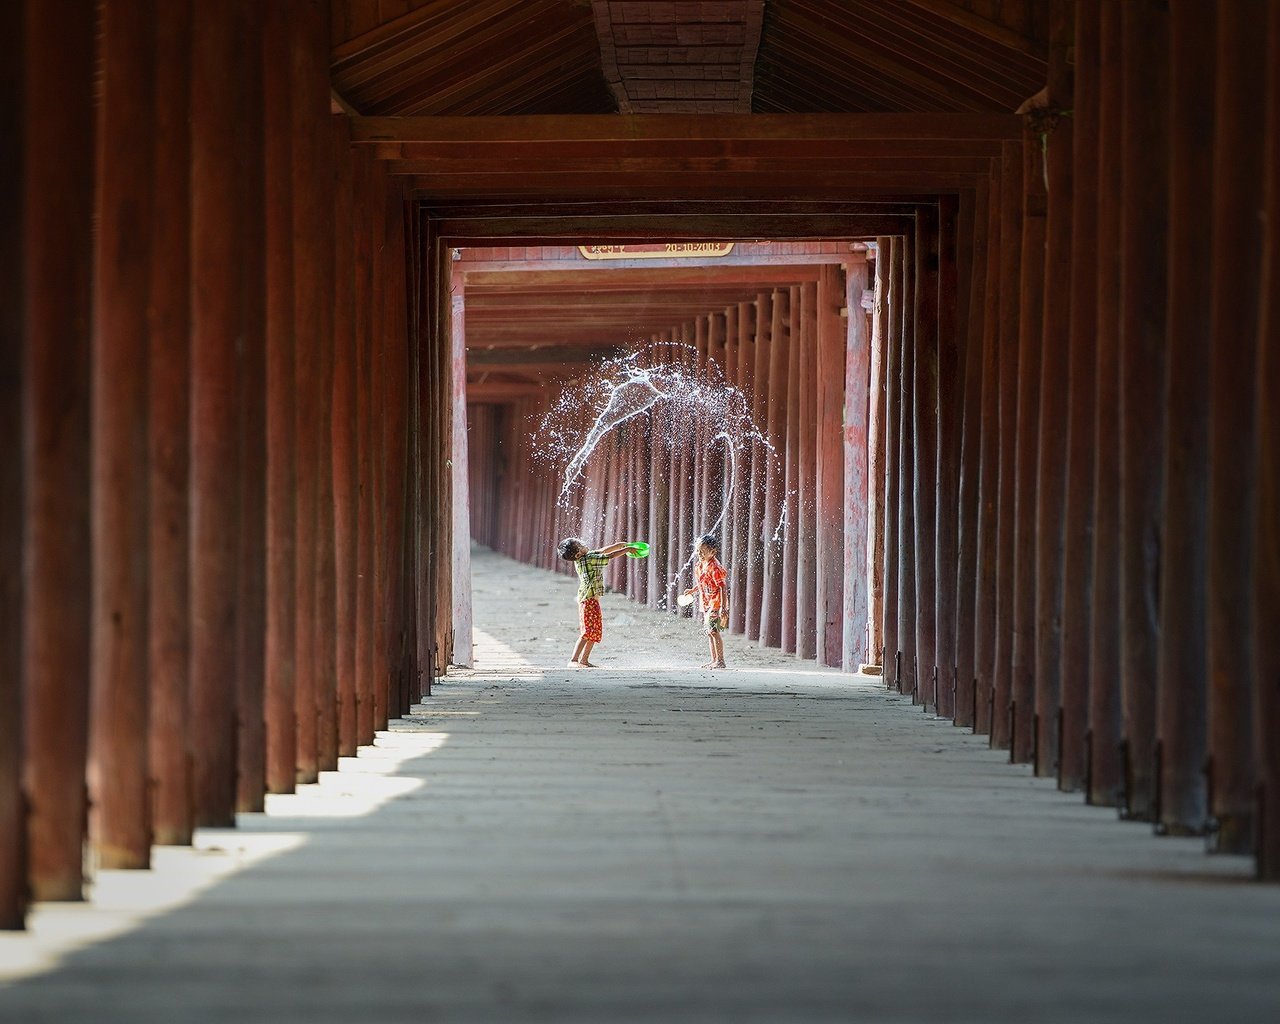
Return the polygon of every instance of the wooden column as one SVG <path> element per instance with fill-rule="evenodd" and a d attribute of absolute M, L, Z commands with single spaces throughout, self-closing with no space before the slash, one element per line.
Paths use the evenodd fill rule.
<path fill-rule="evenodd" d="M 1260 0 L 1245 0 L 1218 6 L 1218 56 L 1213 168 L 1212 302 L 1211 323 L 1213 350 L 1209 366 L 1208 622 L 1210 811 L 1217 824 L 1215 848 L 1221 852 L 1244 853 L 1253 849 L 1253 814 L 1257 797 L 1252 717 L 1254 669 L 1250 639 L 1255 630 L 1275 629 L 1275 622 L 1252 619 L 1254 553 L 1252 517 L 1257 495 L 1255 393 L 1248 383 L 1256 371 L 1264 221 L 1257 215 L 1265 199 L 1263 187 L 1266 132 L 1258 130 L 1266 121 L 1266 44 L 1262 28 L 1273 5 Z M 1276 345 L 1277 339 L 1263 336 L 1263 345 Z M 1266 226 L 1276 231 L 1274 218 Z"/>
<path fill-rule="evenodd" d="M 187 845 L 193 836 L 189 766 L 190 592 L 189 543 L 190 417 L 190 134 L 187 127 L 190 109 L 191 4 L 186 0 L 156 5 L 155 178 L 148 363 L 149 383 L 149 560 L 150 576 L 149 647 L 150 711 L 148 737 L 153 841 L 159 845 Z"/>
<path fill-rule="evenodd" d="M 1086 745 L 1090 683 L 1090 615 L 1092 592 L 1094 442 L 1097 346 L 1098 187 L 1101 0 L 1081 0 L 1076 7 L 1076 52 L 1073 107 L 1072 263 L 1070 272 L 1071 322 L 1067 376 L 1067 469 L 1064 523 L 1060 754 L 1058 770 L 1059 789 L 1073 791 L 1084 788 L 1087 770 Z"/>
<path fill-rule="evenodd" d="M 8 710 L 0 719 L 0 929 L 23 928 L 28 899 L 26 807 L 22 785 L 23 755 L 22 570 L 25 528 L 23 460 L 12 456 L 0 463 L 0 704 Z M 11 269 L 0 281 L 0 431 L 24 450 L 22 413 L 24 401 L 23 364 L 27 334 L 23 319 L 25 268 L 23 264 L 25 111 L 23 105 L 25 0 L 0 8 L 0 137 L 0 264 Z"/>
<path fill-rule="evenodd" d="M 1121 660 L 1126 784 L 1123 816 L 1150 821 L 1155 813 L 1155 689 L 1158 630 L 1159 529 L 1163 495 L 1164 367 L 1166 315 L 1168 168 L 1168 19 L 1166 6 L 1158 0 L 1138 0 L 1123 7 L 1122 32 L 1125 60 L 1122 72 L 1123 118 L 1121 218 L 1120 398 Z"/>
<path fill-rule="evenodd" d="M 765 542 L 763 557 L 762 608 L 759 641 L 763 646 L 778 647 L 782 643 L 783 537 L 779 529 L 783 506 L 786 405 L 788 382 L 788 357 L 793 340 L 789 333 L 790 293 L 779 288 L 771 294 L 771 341 L 769 353 L 768 376 L 769 385 L 763 422 L 756 424 L 769 439 L 774 449 L 765 455 L 765 472 L 766 478 L 762 522 Z"/>
<path fill-rule="evenodd" d="M 408 455 L 409 443 L 407 410 L 408 392 L 408 370 L 405 220 L 405 205 L 397 189 L 388 179 L 385 247 L 390 256 L 388 268 L 388 382 L 386 415 L 388 440 L 387 495 L 388 595 L 388 667 L 389 673 L 388 718 L 401 717 L 409 711 L 408 605 L 406 599 L 406 532 Z M 330 511 L 326 528 L 332 564 L 332 493 L 326 506 Z M 465 435 L 465 384 L 456 404 L 461 408 Z M 464 489 L 468 463 L 463 452 L 461 468 Z M 468 563 L 465 583 L 470 587 L 469 532 L 467 528 Z M 332 467 L 328 466 L 328 479 L 332 480 Z M 333 600 L 328 605 L 332 615 Z"/>
<path fill-rule="evenodd" d="M 338 706 L 338 754 L 355 757 L 358 746 L 356 687 L 356 627 L 358 578 L 357 561 L 357 511 L 359 488 L 356 414 L 357 353 L 355 311 L 355 206 L 353 194 L 353 157 L 347 116 L 333 115 L 331 123 L 336 192 L 334 203 L 334 291 L 332 426 L 333 475 L 334 485 L 336 663 Z"/>
<path fill-rule="evenodd" d="M 1206 702 L 1206 532 L 1208 477 L 1208 393 L 1203 384 L 1210 376 L 1211 328 L 1211 292 L 1200 284 L 1204 271 L 1200 261 L 1183 257 L 1171 259 L 1168 297 L 1167 400 L 1169 411 L 1165 444 L 1165 489 L 1161 538 L 1157 712 L 1160 759 L 1158 828 L 1176 834 L 1196 834 L 1204 830 L 1207 813 L 1207 790 L 1204 768 L 1207 755 Z M 1170 6 L 1171 66 L 1170 78 L 1171 134 L 1169 245 L 1172 253 L 1189 254 L 1213 236 L 1212 204 L 1203 200 L 1212 193 L 1214 147 L 1203 144 L 1213 137 L 1214 95 L 1203 83 L 1214 81 L 1214 24 L 1201 16 L 1204 9 L 1190 2 L 1176 2 Z"/>
<path fill-rule="evenodd" d="M 866 587 L 865 552 L 867 489 L 867 397 L 870 386 L 870 343 L 861 298 L 866 286 L 866 263 L 847 266 L 848 286 L 840 264 L 823 264 L 819 271 L 815 360 L 815 480 L 814 495 L 816 524 L 815 609 L 815 654 L 820 665 L 841 667 L 846 617 L 846 585 L 849 591 L 851 628 L 860 634 L 859 664 L 864 653 L 866 632 Z M 845 509 L 852 505 L 859 512 L 846 545 Z M 851 396 L 851 407 L 846 407 L 846 390 Z M 850 472 L 846 492 L 846 462 Z M 841 317 L 841 309 L 846 308 L 847 320 Z"/>
<path fill-rule="evenodd" d="M 1024 197 L 1022 144 L 1012 142 L 1003 144 L 1001 171 L 1001 224 L 999 332 L 997 346 L 999 364 L 998 397 L 999 468 L 997 506 L 995 636 L 989 719 L 991 747 L 1004 750 L 1010 747 L 1013 650 L 1015 634 L 1015 516 L 1017 432 L 1020 282 Z"/>
<path fill-rule="evenodd" d="M 355 257 L 355 325 L 356 335 L 355 372 L 356 464 L 358 483 L 356 507 L 356 572 L 357 576 L 355 634 L 356 728 L 358 746 L 374 742 L 374 590 L 373 567 L 374 531 L 373 478 L 373 339 L 375 334 L 373 276 L 375 238 L 380 232 L 377 215 L 383 208 L 374 193 L 371 159 L 359 154 L 352 171 L 356 221 L 354 249 Z M 435 561 L 442 557 L 437 536 L 433 533 Z M 431 437 L 441 444 L 437 429 Z"/>
<path fill-rule="evenodd" d="M 880 249 L 877 261 L 878 286 L 886 311 L 884 334 L 882 340 L 885 385 L 884 428 L 885 438 L 883 496 L 884 516 L 882 634 L 881 663 L 884 682 L 888 687 L 897 684 L 896 667 L 899 644 L 898 621 L 899 583 L 899 513 L 901 372 L 902 349 L 901 340 L 901 268 L 903 245 L 901 237 L 891 235 Z"/>
<path fill-rule="evenodd" d="M 453 470 L 453 585 L 454 663 L 466 667 L 473 666 L 472 641 L 470 539 L 467 524 L 469 509 L 467 478 L 468 455 L 465 410 L 466 372 L 464 301 L 461 280 L 456 280 L 451 307 L 452 371 L 454 416 L 450 450 Z"/>
<path fill-rule="evenodd" d="M 982 443 L 983 361 L 984 350 L 983 321 L 985 311 L 987 249 L 989 238 L 989 186 L 983 185 L 976 190 L 962 232 L 971 235 L 970 259 L 960 286 L 969 294 L 967 322 L 962 325 L 965 338 L 962 361 L 962 390 L 958 417 L 959 447 L 956 595 L 956 662 L 953 719 L 957 726 L 975 726 L 975 692 L 979 561 L 980 479 Z"/>
<path fill-rule="evenodd" d="M 974 283 L 984 289 L 981 347 L 981 391 L 976 509 L 976 545 L 972 695 L 970 707 L 971 723 L 975 733 L 990 733 L 997 626 L 997 588 L 998 516 L 1000 493 L 1000 432 L 999 427 L 1001 353 L 1000 349 L 1001 263 L 1004 241 L 1002 222 L 1003 193 L 1001 160 L 993 158 L 985 231 L 987 242 L 983 281 Z"/>
<path fill-rule="evenodd" d="M 1073 118 L 1057 114 L 1073 107 L 1071 51 L 1074 40 L 1073 6 L 1064 0 L 1054 0 L 1050 12 L 1050 51 L 1048 85 L 1048 122 L 1040 127 L 1047 132 L 1044 157 L 1048 184 L 1039 400 L 1038 443 L 1035 507 L 1036 549 L 1035 553 L 1034 770 L 1037 775 L 1056 775 L 1059 760 L 1061 684 L 1061 630 L 1063 599 L 1063 560 L 1068 400 L 1067 382 L 1070 350 L 1073 176 Z"/>
<path fill-rule="evenodd" d="M 1265 343 L 1280 331 L 1280 233 L 1273 229 L 1265 235 L 1262 289 L 1262 307 L 1257 349 L 1256 398 L 1257 402 L 1258 476 L 1255 528 L 1254 681 L 1254 721 L 1259 790 L 1256 846 L 1258 878 L 1268 881 L 1280 880 L 1280 684 L 1280 632 L 1257 624 L 1280 622 L 1280 533 L 1274 527 L 1280 520 L 1280 346 Z M 1280 107 L 1280 20 L 1273 11 L 1268 20 L 1267 103 L 1265 170 L 1265 201 L 1268 212 L 1280 210 Z"/>
<path fill-rule="evenodd" d="M 649 607 L 660 610 L 667 610 L 669 602 L 668 587 L 669 569 L 669 488 L 662 486 L 651 486 L 648 497 L 649 542 L 652 550 L 647 562 L 648 568 L 647 586 Z M 669 480 L 669 450 L 664 433 L 667 412 L 655 408 L 649 413 L 650 429 L 650 480 L 654 482 Z M 665 358 L 665 353 L 657 344 L 650 348 L 652 363 L 656 365 Z"/>
<path fill-rule="evenodd" d="M 1043 342 L 1046 218 L 1047 207 L 1041 150 L 1038 136 L 1029 126 L 1023 130 L 1023 212 L 1018 319 L 1019 337 L 1014 483 L 1012 653 L 1010 705 L 1010 760 L 1016 764 L 1034 761 L 1036 736 L 1035 710 L 1037 495 L 1038 436 L 1041 348 Z"/>
<path fill-rule="evenodd" d="M 214 0 L 194 0 L 192 85 L 192 264 L 200 283 L 192 292 L 192 559 L 191 716 L 201 724 L 192 731 L 194 819 L 197 826 L 227 827 L 234 823 L 236 773 L 235 708 L 236 704 L 238 564 L 240 525 L 240 479 L 239 340 L 244 329 L 243 245 L 244 241 L 237 146 L 238 89 L 226 86 L 237 78 L 246 55 L 241 44 L 236 10 Z"/>
<path fill-rule="evenodd" d="M 91 223 L 93 218 L 93 133 L 94 9 L 81 3 L 27 3 L 23 114 L 25 131 L 23 197 L 24 349 L 21 375 L 28 389 L 23 415 L 25 533 L 23 646 L 25 771 L 31 897 L 36 900 L 77 900 L 81 899 L 89 693 L 90 631 L 90 449 L 89 440 Z"/>
<path fill-rule="evenodd" d="M 885 548 L 887 510 L 886 477 L 888 469 L 887 452 L 886 413 L 888 406 L 886 383 L 889 350 L 887 346 L 889 312 L 886 272 L 893 242 L 892 236 L 879 236 L 876 241 L 873 314 L 870 344 L 870 387 L 868 404 L 867 503 L 867 542 L 865 556 L 867 566 L 868 604 L 867 658 L 871 665 L 884 666 Z M 842 656 L 843 665 L 848 671 L 856 658 L 858 639 L 846 631 Z M 847 538 L 855 535 L 850 520 L 855 513 L 846 507 L 845 529 Z M 850 400 L 846 390 L 846 409 Z"/>
<path fill-rule="evenodd" d="M 800 353 L 804 341 L 801 325 L 802 303 L 800 286 L 793 286 L 789 291 L 789 338 L 786 404 L 786 427 L 783 456 L 784 464 L 784 516 L 781 645 L 783 652 L 797 653 L 798 576 L 799 538 L 801 529 L 799 510 L 800 386 Z"/>
<path fill-rule="evenodd" d="M 895 683 L 900 692 L 914 697 L 917 691 L 916 638 L 916 616 L 915 461 L 913 415 L 916 385 L 915 357 L 916 353 L 915 328 L 917 314 L 915 306 L 917 230 L 913 235 L 904 239 L 901 268 L 902 316 L 900 327 L 901 348 L 900 377 L 898 484 L 898 582 L 899 590 L 897 631 L 899 655 L 895 673 Z M 917 210 L 917 222 L 922 214 Z"/>
<path fill-rule="evenodd" d="M 738 452 L 736 460 L 736 479 L 732 531 L 733 555 L 728 570 L 730 577 L 730 631 L 737 633 L 745 632 L 747 599 L 748 541 L 748 512 L 751 490 L 751 452 Z M 729 327 L 736 327 L 736 336 L 735 383 L 747 408 L 750 408 L 752 383 L 750 369 L 753 364 L 754 348 L 751 341 L 755 312 L 753 304 L 744 302 L 736 305 L 736 315 L 729 315 Z"/>
<path fill-rule="evenodd" d="M 914 389 L 912 409 L 915 583 L 916 702 L 928 708 L 936 707 L 937 674 L 936 653 L 936 530 L 938 367 L 938 294 L 939 214 L 936 206 L 925 206 L 919 212 L 914 253 Z"/>
<path fill-rule="evenodd" d="M 264 327 L 265 314 L 263 80 L 263 8 L 252 0 L 242 0 L 237 9 L 237 30 L 244 57 L 237 77 L 240 90 L 236 148 L 241 178 L 240 204 L 243 220 L 240 251 L 243 312 L 239 384 L 240 446 L 240 518 L 237 615 L 237 705 L 235 731 L 237 746 L 236 811 L 257 812 L 264 808 L 266 766 L 264 694 L 265 690 L 266 490 L 266 361 Z"/>
<path fill-rule="evenodd" d="M 1120 4 L 1102 4 L 1100 66 L 1098 228 L 1096 274 L 1096 378 L 1092 592 L 1086 780 L 1086 799 L 1090 803 L 1112 806 L 1120 803 L 1124 778 L 1120 751 L 1121 729 L 1119 624 L 1120 620 L 1120 537 L 1119 514 L 1120 462 L 1118 439 L 1119 425 L 1120 236 L 1122 119 L 1121 64 L 1127 57 L 1121 43 Z"/>
<path fill-rule="evenodd" d="M 959 487 L 960 369 L 960 340 L 962 297 L 960 290 L 959 197 L 946 194 L 939 199 L 939 226 L 937 363 L 935 369 L 937 440 L 934 504 L 935 526 L 935 579 L 934 602 L 936 684 L 932 695 L 936 715 L 953 719 L 956 684 L 956 619 Z"/>
<path fill-rule="evenodd" d="M 155 157 L 150 124 L 154 109 L 155 12 L 148 0 L 127 4 L 112 2 L 102 5 L 99 29 L 99 99 L 92 367 L 92 646 L 89 754 L 90 843 L 97 864 L 105 869 L 149 867 L 151 844 L 147 731 L 149 563 L 148 510 L 148 319 Z"/>
<path fill-rule="evenodd" d="M 818 287 L 816 283 L 804 283 L 800 290 L 799 423 L 798 446 L 798 538 L 802 539 L 798 546 L 796 565 L 797 582 L 796 597 L 796 656 L 805 659 L 816 657 L 817 631 L 816 587 L 817 555 L 815 540 L 817 533 L 816 478 L 817 474 L 817 426 L 816 417 L 818 328 L 819 320 Z"/>
<path fill-rule="evenodd" d="M 745 554 L 747 563 L 744 630 L 748 639 L 759 640 L 763 589 L 762 585 L 764 544 L 761 536 L 767 462 L 767 454 L 759 443 L 752 445 L 748 497 L 749 504 L 745 516 L 747 523 Z M 769 293 L 761 292 L 757 296 L 754 308 L 754 336 L 751 351 L 753 366 L 751 373 L 751 420 L 758 426 L 763 418 L 770 385 L 768 376 L 771 324 L 771 298 Z"/>

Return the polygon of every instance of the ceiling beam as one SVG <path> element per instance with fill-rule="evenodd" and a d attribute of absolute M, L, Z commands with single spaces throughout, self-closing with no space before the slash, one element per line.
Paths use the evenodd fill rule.
<path fill-rule="evenodd" d="M 546 345 L 521 348 L 467 348 L 467 363 L 470 368 L 515 366 L 528 367 L 543 364 L 582 364 L 619 355 L 624 350 L 619 346 L 604 346 L 588 351 L 592 359 L 584 360 L 584 348 L 580 346 Z"/>

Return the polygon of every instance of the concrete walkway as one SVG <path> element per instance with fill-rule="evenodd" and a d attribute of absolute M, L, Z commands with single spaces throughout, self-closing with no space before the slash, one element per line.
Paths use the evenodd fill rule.
<path fill-rule="evenodd" d="M 244 816 L 239 831 L 201 833 L 197 851 L 162 851 L 156 873 L 104 873 L 97 906 L 40 908 L 33 935 L 0 939 L 0 962 L 13 981 L 0 991 L 0 1022 L 472 1022 L 984 1022 L 1277 1022 L 1280 1018 L 1280 888 L 1252 885 L 1244 859 L 1205 857 L 1197 840 L 1161 839 L 1032 777 L 965 731 L 931 719 L 869 678 L 844 677 L 729 638 L 730 672 L 689 671 L 706 652 L 694 625 L 608 597 L 598 671 L 565 670 L 576 627 L 571 581 L 480 552 L 475 561 L 477 669 L 445 680 L 429 703 L 319 785 L 273 801 L 267 815 Z"/>

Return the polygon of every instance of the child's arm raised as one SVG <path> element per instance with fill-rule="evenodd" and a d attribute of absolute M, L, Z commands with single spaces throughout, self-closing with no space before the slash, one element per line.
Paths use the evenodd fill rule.
<path fill-rule="evenodd" d="M 635 547 L 631 542 L 616 542 L 598 550 L 600 554 L 611 559 L 616 557 Z"/>

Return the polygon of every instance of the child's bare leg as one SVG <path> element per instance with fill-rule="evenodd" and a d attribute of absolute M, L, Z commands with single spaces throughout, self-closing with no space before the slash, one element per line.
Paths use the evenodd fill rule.
<path fill-rule="evenodd" d="M 710 660 L 699 667 L 704 668 L 709 668 L 713 667 L 717 659 L 715 645 L 715 635 L 708 632 L 707 637 Z"/>
<path fill-rule="evenodd" d="M 583 638 L 580 644 L 581 652 L 578 658 L 578 663 L 581 667 L 592 668 L 596 667 L 589 661 L 590 654 L 594 646 L 594 642 Z"/>
<path fill-rule="evenodd" d="M 585 638 L 580 636 L 576 644 L 570 660 L 568 664 L 569 667 L 578 667 L 583 658 L 582 654 L 584 646 L 588 643 Z"/>
<path fill-rule="evenodd" d="M 723 640 L 721 634 L 717 633 L 712 636 L 713 658 L 714 662 L 713 667 L 721 668 L 725 667 L 723 644 Z"/>

